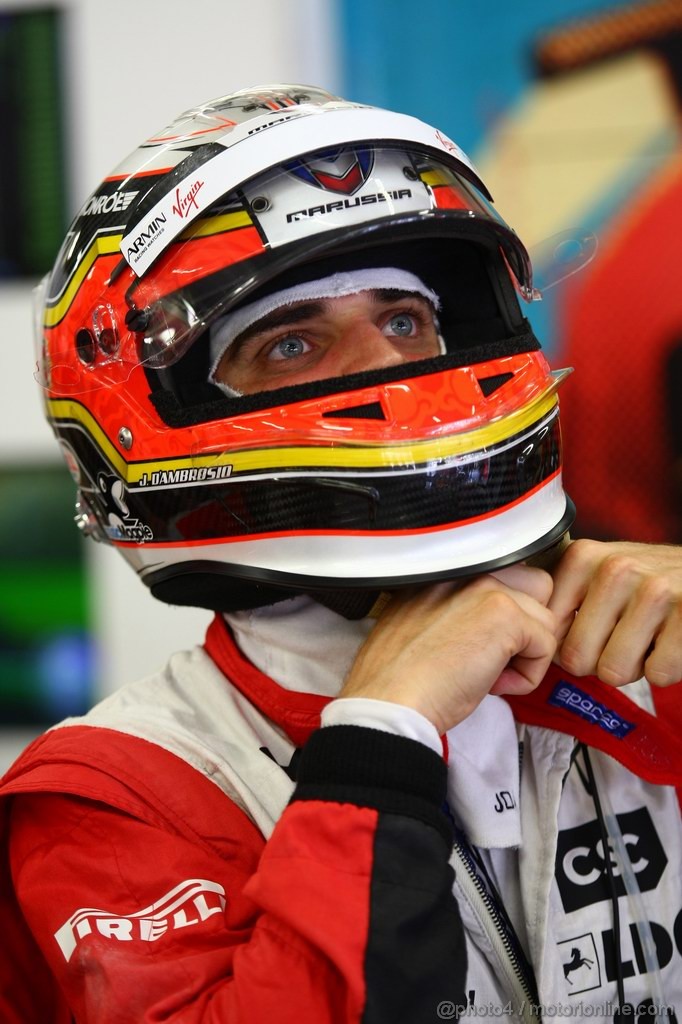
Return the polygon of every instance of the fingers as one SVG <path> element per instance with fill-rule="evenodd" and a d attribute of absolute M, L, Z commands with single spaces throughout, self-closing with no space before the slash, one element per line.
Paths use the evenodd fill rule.
<path fill-rule="evenodd" d="M 622 647 L 627 635 L 625 630 L 636 623 L 636 616 L 629 616 L 623 621 L 631 596 L 634 583 L 631 566 L 616 560 L 606 560 L 596 573 L 590 565 L 586 567 L 584 579 L 576 574 L 569 579 L 570 589 L 561 586 L 567 581 L 559 576 L 555 581 L 555 589 L 549 603 L 557 616 L 559 632 L 561 665 L 569 671 L 580 676 L 597 672 L 602 656 L 607 655 L 606 665 L 616 671 L 632 659 Z M 640 653 L 640 657 L 645 652 L 651 636 Z M 641 619 L 638 623 L 640 630 L 646 628 Z"/>
<path fill-rule="evenodd" d="M 548 606 L 554 587 L 553 577 L 547 572 L 541 569 L 518 563 L 496 571 L 489 574 L 514 590 L 525 593 L 544 606 Z"/>
<path fill-rule="evenodd" d="M 421 711 L 442 733 L 468 716 L 495 685 L 498 692 L 528 692 L 542 681 L 556 648 L 555 618 L 552 612 L 533 596 L 488 575 L 462 585 L 442 584 L 407 595 L 399 595 L 386 607 L 352 667 L 340 696 L 363 696 L 395 702 Z M 538 592 L 546 602 L 551 584 L 539 570 L 526 570 L 518 577 L 529 590 Z"/>
<path fill-rule="evenodd" d="M 523 618 L 519 620 L 519 626 L 526 632 L 523 641 L 516 644 L 518 648 L 501 671 L 490 692 L 497 695 L 529 693 L 541 683 L 557 648 L 557 629 L 556 618 L 550 610 L 526 593 L 514 590 L 508 595 L 523 614 Z M 545 596 L 549 596 L 545 587 Z"/>
<path fill-rule="evenodd" d="M 490 690 L 490 694 L 499 696 L 506 695 L 524 695 L 532 692 L 538 684 L 532 677 L 529 673 L 529 669 L 525 664 L 519 672 L 515 667 L 514 662 L 510 662 L 508 666 L 502 671 Z"/>
<path fill-rule="evenodd" d="M 521 695 L 530 693 L 542 682 L 552 659 L 556 644 L 546 633 L 543 638 L 539 632 L 537 640 L 547 640 L 537 652 L 535 657 L 523 655 L 515 655 L 501 671 L 489 692 L 495 695 Z"/>
<path fill-rule="evenodd" d="M 566 634 L 571 626 L 575 614 L 585 598 L 595 567 L 604 556 L 603 545 L 580 540 L 570 544 L 553 570 L 554 585 L 549 604 L 557 618 L 562 635 Z"/>
<path fill-rule="evenodd" d="M 655 686 L 667 686 L 675 684 L 682 679 L 682 644 L 680 640 L 682 633 L 682 610 L 678 604 L 670 614 L 655 640 L 653 649 L 645 659 L 643 673 L 649 682 Z"/>
<path fill-rule="evenodd" d="M 665 686 L 682 679 L 682 549 L 676 547 L 580 540 L 570 544 L 550 576 L 536 567 L 517 565 L 465 583 L 445 583 L 395 597 L 380 616 L 376 627 L 356 661 L 347 681 L 349 692 L 402 703 L 421 711 L 443 732 L 470 714 L 486 694 L 528 693 L 542 681 L 552 658 L 575 676 L 594 674 L 610 685 L 624 685 L 644 675 L 654 685 Z"/>
<path fill-rule="evenodd" d="M 557 636 L 557 628 L 556 617 L 546 605 L 542 603 L 534 596 L 522 590 L 504 584 L 504 590 L 498 591 L 505 600 L 499 615 L 500 624 L 503 628 L 505 613 L 514 618 L 517 607 L 531 623 L 536 623 L 540 628 L 540 632 L 534 629 L 529 633 L 526 643 L 522 644 L 519 633 L 519 649 L 513 652 L 512 656 L 518 656 L 524 653 L 531 657 L 544 657 L 548 645 L 552 647 L 552 654 L 556 648 Z M 522 626 L 525 619 L 518 619 L 518 625 Z M 544 641 L 545 633 L 547 638 L 546 645 Z M 545 593 L 544 586 L 540 592 Z"/>
<path fill-rule="evenodd" d="M 608 543 L 577 541 L 569 547 L 555 572 L 554 589 L 548 605 L 557 615 L 560 643 L 556 660 L 568 671 L 578 676 L 594 674 L 607 684 L 621 686 L 645 675 L 653 685 L 668 685 L 679 680 L 682 674 L 682 557 L 678 548 L 630 543 Z"/>

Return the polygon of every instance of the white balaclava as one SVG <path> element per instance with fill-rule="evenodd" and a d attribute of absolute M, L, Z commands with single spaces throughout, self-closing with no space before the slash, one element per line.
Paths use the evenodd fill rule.
<path fill-rule="evenodd" d="M 219 364 L 228 347 L 245 331 L 265 316 L 282 307 L 303 301 L 313 301 L 325 298 L 337 298 L 369 290 L 390 289 L 422 295 L 438 311 L 441 305 L 440 298 L 416 275 L 403 269 L 390 267 L 381 267 L 339 272 L 323 278 L 302 283 L 269 294 L 222 317 L 211 326 L 209 338 L 210 352 L 210 365 L 209 380 L 230 397 L 238 397 L 240 393 L 225 383 L 215 380 L 215 374 Z M 444 343 L 439 334 L 441 354 L 445 351 Z"/>

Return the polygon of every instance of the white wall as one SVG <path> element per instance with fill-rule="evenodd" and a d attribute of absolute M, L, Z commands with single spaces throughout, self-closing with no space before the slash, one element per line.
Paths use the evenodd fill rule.
<path fill-rule="evenodd" d="M 73 213 L 101 179 L 133 148 L 177 114 L 195 104 L 248 86 L 272 82 L 301 82 L 338 90 L 339 66 L 335 48 L 334 0 L 170 0 L 55 0 L 0 0 L 0 11 L 55 6 L 65 11 L 67 26 L 64 57 L 67 64 L 67 85 L 73 149 Z"/>
<path fill-rule="evenodd" d="M 250 4 L 233 0 L 119 0 L 114 4 L 99 0 L 54 0 L 68 14 L 64 52 L 71 159 L 70 215 L 74 213 L 100 180 L 141 141 L 188 107 L 234 90 L 269 82 L 301 82 L 339 90 L 339 67 L 335 49 L 334 0 L 254 0 Z M 201 640 L 210 613 L 169 608 L 153 600 L 114 551 L 90 542 L 90 564 L 95 602 L 93 610 L 101 662 L 100 692 L 109 692 L 124 681 L 157 668 L 171 651 Z M 42 418 L 38 390 L 32 379 L 33 360 L 30 297 L 30 284 L 0 286 L 0 461 L 59 459 L 54 441 Z M 25 736 L 0 738 L 0 771 Z M 45 6 L 45 0 L 0 0 L 0 11 Z"/>

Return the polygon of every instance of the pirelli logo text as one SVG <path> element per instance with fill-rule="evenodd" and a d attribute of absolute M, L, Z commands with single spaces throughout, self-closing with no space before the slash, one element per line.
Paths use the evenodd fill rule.
<path fill-rule="evenodd" d="M 119 941 L 155 941 L 170 931 L 198 925 L 216 914 L 222 914 L 226 904 L 224 887 L 218 883 L 202 879 L 188 879 L 179 884 L 150 906 L 127 915 L 118 915 L 109 911 L 90 908 L 81 908 L 75 911 L 57 931 L 54 936 L 66 961 L 70 960 L 79 942 L 93 934 Z"/>

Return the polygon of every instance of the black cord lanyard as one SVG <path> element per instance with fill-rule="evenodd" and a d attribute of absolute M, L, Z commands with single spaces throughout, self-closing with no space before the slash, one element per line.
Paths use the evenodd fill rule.
<path fill-rule="evenodd" d="M 610 848 L 608 835 L 588 748 L 585 744 L 579 742 L 577 749 L 582 753 L 587 779 L 586 788 L 593 801 L 599 827 L 604 854 L 605 872 L 607 880 L 613 916 L 613 926 L 616 960 L 618 1009 L 621 1010 L 625 1002 L 623 970 L 621 952 L 621 926 L 619 902 L 611 860 L 609 853 Z M 576 762 L 576 769 L 580 770 Z"/>
<path fill-rule="evenodd" d="M 619 902 L 612 862 L 609 853 L 610 847 L 608 834 L 588 747 L 582 743 L 577 743 L 572 761 L 593 801 L 604 852 L 605 871 L 612 910 L 615 950 L 618 1011 L 625 1005 L 624 979 L 621 949 L 621 922 Z M 537 987 L 533 969 L 527 958 L 501 896 L 490 875 L 479 850 L 470 844 L 465 834 L 455 820 L 451 810 L 446 803 L 445 810 L 453 825 L 457 842 L 468 858 L 479 879 L 480 884 L 484 886 L 518 960 L 523 967 L 526 978 L 535 993 Z M 585 768 L 584 775 L 576 758 L 581 753 Z"/>

